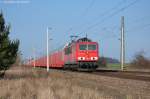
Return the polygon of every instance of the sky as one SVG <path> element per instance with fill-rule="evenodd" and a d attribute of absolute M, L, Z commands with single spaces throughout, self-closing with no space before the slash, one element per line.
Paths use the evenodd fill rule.
<path fill-rule="evenodd" d="M 87 35 L 91 39 L 99 43 L 99 50 L 100 56 L 104 56 L 119 59 L 120 55 L 120 40 L 121 16 L 124 16 L 125 22 L 125 56 L 127 62 L 131 61 L 134 57 L 136 53 L 144 51 L 146 57 L 150 57 L 150 24 L 150 0 L 0 0 L 0 8 L 5 18 L 6 24 L 11 24 L 11 30 L 10 37 L 13 41 L 13 39 L 20 39 L 20 50 L 24 59 L 28 58 L 33 56 L 33 49 L 35 50 L 36 58 L 46 54 L 46 33 L 47 27 L 51 28 L 49 31 L 49 39 L 53 39 L 49 41 L 49 50 L 50 52 L 63 47 L 66 43 L 70 41 L 70 35 L 78 35 L 80 39 L 80 37 L 84 37 Z"/>

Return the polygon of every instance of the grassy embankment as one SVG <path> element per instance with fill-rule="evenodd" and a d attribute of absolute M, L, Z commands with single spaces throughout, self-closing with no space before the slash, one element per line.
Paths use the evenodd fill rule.
<path fill-rule="evenodd" d="M 121 68 L 120 64 L 116 63 L 117 64 L 113 63 L 115 64 L 107 64 L 106 68 L 114 70 L 120 70 Z M 125 64 L 124 67 L 126 69 L 130 68 L 129 67 L 129 64 Z"/>

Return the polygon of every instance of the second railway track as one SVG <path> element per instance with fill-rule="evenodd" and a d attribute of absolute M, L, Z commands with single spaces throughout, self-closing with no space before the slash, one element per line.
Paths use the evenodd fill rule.
<path fill-rule="evenodd" d="M 111 70 L 97 70 L 93 72 L 79 71 L 66 70 L 58 69 L 51 69 L 49 70 L 55 71 L 70 72 L 79 73 L 83 73 L 87 74 L 96 75 L 110 77 L 114 78 L 127 79 L 134 80 L 145 81 L 150 82 L 150 72 L 135 71 L 125 71 Z"/>
<path fill-rule="evenodd" d="M 93 74 L 105 76 L 113 77 L 127 79 L 137 80 L 144 81 L 150 81 L 150 72 L 146 72 L 132 71 L 119 71 L 105 70 L 97 70 L 97 71 L 90 73 Z"/>

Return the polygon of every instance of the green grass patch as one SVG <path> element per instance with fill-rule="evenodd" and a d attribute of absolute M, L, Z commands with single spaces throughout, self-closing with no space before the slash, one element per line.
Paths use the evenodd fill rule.
<path fill-rule="evenodd" d="M 120 64 L 107 64 L 107 68 L 110 69 L 121 69 L 121 68 Z"/>
<path fill-rule="evenodd" d="M 117 69 L 121 69 L 121 68 L 120 64 L 107 64 L 107 68 L 109 69 L 113 69 L 113 70 Z M 126 70 L 127 68 L 128 70 L 129 65 L 130 64 L 126 64 L 124 65 Z"/>

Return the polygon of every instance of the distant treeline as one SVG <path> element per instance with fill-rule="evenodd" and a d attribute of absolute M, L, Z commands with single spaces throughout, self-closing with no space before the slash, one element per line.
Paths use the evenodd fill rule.
<path fill-rule="evenodd" d="M 113 58 L 107 57 L 100 57 L 98 61 L 98 64 L 102 66 L 106 66 L 108 64 L 119 64 L 120 63 L 119 60 Z"/>

